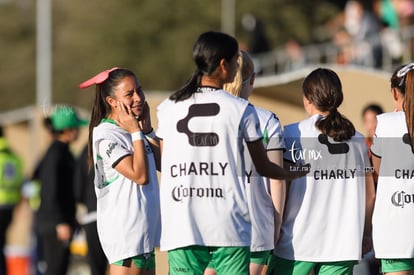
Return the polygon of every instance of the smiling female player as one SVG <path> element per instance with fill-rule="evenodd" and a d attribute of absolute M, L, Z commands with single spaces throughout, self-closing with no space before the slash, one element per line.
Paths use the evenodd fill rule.
<path fill-rule="evenodd" d="M 113 68 L 102 72 L 90 79 L 80 84 L 80 88 L 86 88 L 96 84 L 95 99 L 89 129 L 89 159 L 95 170 L 95 189 L 97 197 L 97 220 L 98 232 L 102 247 L 109 261 L 111 274 L 155 275 L 155 261 L 154 248 L 159 244 L 160 221 L 159 191 L 156 170 L 159 153 L 159 144 L 152 129 L 148 105 L 145 100 L 145 96 L 140 83 L 132 71 L 120 68 Z"/>

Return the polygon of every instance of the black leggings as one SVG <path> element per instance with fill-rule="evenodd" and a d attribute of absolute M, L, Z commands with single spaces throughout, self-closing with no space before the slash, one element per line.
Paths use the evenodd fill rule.
<path fill-rule="evenodd" d="M 6 243 L 6 236 L 7 230 L 10 224 L 11 224 L 13 213 L 13 208 L 9 208 L 1 209 L 0 207 L 0 274 L 7 274 L 6 260 L 4 252 L 5 245 Z"/>

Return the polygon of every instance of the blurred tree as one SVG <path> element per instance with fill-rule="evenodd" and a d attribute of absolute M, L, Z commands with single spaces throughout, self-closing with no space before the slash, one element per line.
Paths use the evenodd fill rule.
<path fill-rule="evenodd" d="M 205 30 L 221 30 L 221 4 L 219 0 L 208 1 L 198 0 L 187 1 L 167 0 L 123 0 L 113 1 L 91 0 L 87 1 L 77 0 L 68 1 L 54 0 L 52 4 L 53 16 L 53 68 L 53 102 L 72 104 L 87 108 L 91 105 L 91 93 L 77 89 L 77 84 L 101 70 L 115 66 L 127 67 L 136 72 L 142 83 L 145 90 L 175 90 L 183 84 L 194 69 L 191 58 L 191 50 L 196 37 Z M 35 25 L 35 1 L 21 0 L 10 0 L 0 4 L 0 76 L 0 91 L 6 100 L 0 101 L 0 111 L 35 104 Z M 329 0 L 301 1 L 277 0 L 237 0 L 236 5 L 236 36 L 241 43 L 247 44 L 250 35 L 242 26 L 242 17 L 248 13 L 255 15 L 262 22 L 269 48 L 278 47 L 293 37 L 306 44 L 316 42 L 321 39 L 314 33 L 318 26 L 338 12 L 338 7 Z"/>

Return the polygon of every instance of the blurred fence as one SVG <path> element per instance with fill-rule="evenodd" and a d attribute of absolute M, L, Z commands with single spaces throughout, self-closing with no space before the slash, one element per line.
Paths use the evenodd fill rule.
<path fill-rule="evenodd" d="M 257 72 L 262 75 L 269 75 L 287 72 L 302 68 L 305 66 L 313 64 L 354 64 L 379 69 L 390 72 L 398 65 L 404 63 L 412 62 L 413 58 L 413 51 L 414 25 L 402 28 L 399 30 L 394 30 L 386 28 L 373 39 L 346 44 L 340 46 L 332 42 L 302 46 L 296 44 L 283 46 L 275 49 L 269 52 L 253 55 Z M 380 60 L 376 62 L 373 53 L 375 44 L 379 45 L 381 52 Z M 343 59 L 344 54 L 348 55 L 348 60 Z M 356 56 L 360 57 L 358 62 Z M 363 60 L 360 59 L 363 55 Z"/>

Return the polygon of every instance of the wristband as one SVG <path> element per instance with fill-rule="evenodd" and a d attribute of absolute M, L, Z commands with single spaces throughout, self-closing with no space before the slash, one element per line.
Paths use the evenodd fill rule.
<path fill-rule="evenodd" d="M 143 138 L 143 135 L 141 131 L 137 131 L 132 133 L 131 134 L 132 142 L 139 140 L 143 140 L 144 136 Z"/>
<path fill-rule="evenodd" d="M 151 139 L 156 139 L 156 135 L 153 129 L 150 129 L 152 130 L 147 133 L 145 133 L 145 136 Z"/>

